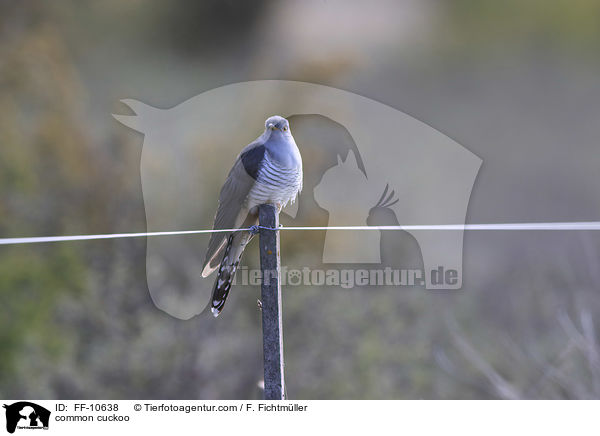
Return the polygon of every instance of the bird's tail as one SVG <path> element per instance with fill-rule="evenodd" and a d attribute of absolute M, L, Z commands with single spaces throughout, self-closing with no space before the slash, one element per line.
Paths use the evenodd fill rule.
<path fill-rule="evenodd" d="M 220 314 L 223 309 L 225 302 L 230 290 L 245 247 L 254 234 L 247 231 L 239 231 L 231 234 L 228 239 L 224 252 L 223 258 L 220 264 L 211 299 L 211 312 L 216 317 Z"/>

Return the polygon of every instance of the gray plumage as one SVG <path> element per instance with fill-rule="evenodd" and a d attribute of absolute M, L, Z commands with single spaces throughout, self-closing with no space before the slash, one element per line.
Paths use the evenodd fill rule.
<path fill-rule="evenodd" d="M 286 119 L 279 116 L 272 116 L 266 120 L 264 133 L 240 152 L 220 192 L 219 203 L 212 229 L 245 228 L 258 224 L 258 206 L 267 203 L 275 205 L 279 213 L 289 201 L 294 201 L 302 188 L 302 160 Z M 219 269 L 211 299 L 211 310 L 214 316 L 218 316 L 222 310 L 245 247 L 254 235 L 246 230 L 229 233 L 213 233 L 209 242 L 202 273 L 203 278 Z"/>

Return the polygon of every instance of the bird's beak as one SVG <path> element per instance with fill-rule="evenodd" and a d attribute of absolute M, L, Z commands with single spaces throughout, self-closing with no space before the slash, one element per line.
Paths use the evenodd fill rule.
<path fill-rule="evenodd" d="M 270 131 L 271 130 L 281 130 L 278 128 L 274 126 L 276 125 L 270 124 L 269 124 Z"/>

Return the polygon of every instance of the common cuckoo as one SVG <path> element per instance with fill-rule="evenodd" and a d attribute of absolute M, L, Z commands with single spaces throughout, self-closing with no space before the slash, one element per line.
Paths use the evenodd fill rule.
<path fill-rule="evenodd" d="M 248 228 L 258 223 L 258 206 L 262 204 L 273 204 L 279 213 L 288 202 L 294 201 L 302 188 L 302 159 L 286 119 L 279 116 L 272 116 L 266 120 L 264 133 L 253 142 L 246 146 L 238 156 L 220 192 L 218 207 L 212 229 Z M 211 299 L 211 311 L 215 317 L 221 313 L 232 284 L 235 274 L 245 247 L 253 236 L 254 232 L 245 230 L 228 233 L 213 233 L 207 249 L 202 276 L 206 277 L 216 270 L 218 271 Z"/>

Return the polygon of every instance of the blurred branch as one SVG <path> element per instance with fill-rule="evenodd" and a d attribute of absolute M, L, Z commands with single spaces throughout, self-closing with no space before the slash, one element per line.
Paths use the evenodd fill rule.
<path fill-rule="evenodd" d="M 486 388 L 484 389 L 472 379 L 461 373 L 457 367 L 451 360 L 446 353 L 440 346 L 435 346 L 433 352 L 433 356 L 435 361 L 442 371 L 443 371 L 460 383 L 471 388 L 483 397 L 489 394 Z"/>
<path fill-rule="evenodd" d="M 454 318 L 447 317 L 447 324 L 453 340 L 465 359 L 471 363 L 481 374 L 485 376 L 499 397 L 503 399 L 520 399 L 521 397 L 516 388 L 513 386 L 496 371 L 466 339 L 464 335 L 460 330 Z"/>
<path fill-rule="evenodd" d="M 531 357 L 541 368 L 542 373 L 541 377 L 529 386 L 524 392 L 528 393 L 534 391 L 540 392 L 543 387 L 554 389 L 556 384 L 563 391 L 573 395 L 576 398 L 583 398 L 587 395 L 579 386 L 573 383 L 573 379 L 568 377 L 562 369 L 567 362 L 567 358 L 571 356 L 573 352 L 576 348 L 572 341 L 568 341 L 566 346 L 552 362 L 548 362 L 543 359 L 536 353 L 532 353 Z M 554 384 L 547 384 L 546 381 L 554 382 Z"/>
<path fill-rule="evenodd" d="M 596 351 L 594 342 L 590 342 L 589 338 L 586 337 L 585 334 L 580 332 L 566 312 L 567 311 L 561 311 L 558 316 L 559 323 L 569 338 L 577 347 L 577 348 L 587 356 L 592 369 L 600 369 L 600 363 L 599 365 L 597 350 Z M 582 313 L 581 317 L 586 320 L 586 324 L 588 324 L 588 328 L 594 328 L 589 326 L 591 322 L 591 318 L 589 314 Z"/>
<path fill-rule="evenodd" d="M 581 332 L 566 312 L 567 311 L 561 311 L 558 316 L 559 323 L 569 338 L 577 348 L 586 358 L 592 381 L 593 395 L 588 395 L 585 397 L 597 397 L 600 393 L 600 357 L 598 351 L 597 344 L 592 316 L 588 309 L 584 308 L 579 308 L 580 318 L 582 328 Z"/>

